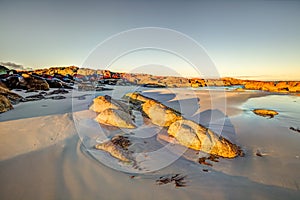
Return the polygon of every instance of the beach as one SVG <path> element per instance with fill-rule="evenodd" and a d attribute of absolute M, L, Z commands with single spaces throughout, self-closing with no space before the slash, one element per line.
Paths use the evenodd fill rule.
<path fill-rule="evenodd" d="M 0 169 L 1 190 L 0 199 L 151 199 L 157 198 L 164 199 L 262 199 L 299 199 L 300 177 L 298 171 L 300 164 L 300 134 L 289 129 L 290 125 L 296 128 L 299 123 L 299 112 L 300 97 L 288 95 L 279 95 L 256 91 L 249 91 L 241 92 L 221 90 L 193 90 L 186 88 L 174 89 L 151 89 L 120 86 L 115 86 L 114 90 L 98 92 L 82 92 L 74 90 L 65 95 L 66 99 L 56 100 L 49 99 L 31 102 L 20 103 L 12 110 L 0 115 L 1 138 Z M 124 93 L 137 91 L 172 108 L 180 110 L 185 118 L 196 121 L 242 147 L 246 156 L 232 159 L 219 158 L 219 162 L 211 162 L 212 166 L 202 165 L 195 161 L 195 155 L 188 152 L 163 168 L 142 173 L 117 170 L 100 161 L 95 156 L 95 152 L 82 137 L 84 136 L 91 140 L 97 139 L 98 129 L 89 125 L 95 123 L 88 120 L 80 122 L 83 117 L 93 118 L 88 108 L 95 96 L 107 94 L 117 99 L 122 97 Z M 156 181 L 163 177 L 175 174 L 185 176 L 186 187 L 175 187 L 174 183 L 160 184 Z M 251 112 L 254 108 L 268 107 L 278 110 L 279 115 L 271 119 L 260 117 Z M 105 159 L 114 159 L 108 155 L 105 155 Z M 261 156 L 257 156 L 258 150 Z"/>

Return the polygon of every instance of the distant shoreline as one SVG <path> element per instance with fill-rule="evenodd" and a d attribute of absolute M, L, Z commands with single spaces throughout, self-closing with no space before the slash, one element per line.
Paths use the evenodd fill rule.
<path fill-rule="evenodd" d="M 101 84 L 122 85 L 143 85 L 155 88 L 166 87 L 175 88 L 192 87 L 194 88 L 210 86 L 241 86 L 240 92 L 244 89 L 249 90 L 257 90 L 282 93 L 300 93 L 300 81 L 268 81 L 246 80 L 228 77 L 220 78 L 190 78 L 171 76 L 158 76 L 149 74 L 135 73 L 126 73 L 114 72 L 107 70 L 83 68 L 80 68 L 76 66 L 60 67 L 54 67 L 41 69 L 37 69 L 32 71 L 20 70 L 10 70 L 3 66 L 1 66 L 2 72 L 0 76 L 0 80 L 5 84 L 6 79 L 14 74 L 15 74 L 26 79 L 29 75 L 35 79 L 41 79 L 48 82 L 50 88 L 53 87 L 59 87 L 59 85 L 66 86 L 65 82 L 80 83 L 93 83 L 97 82 Z M 54 83 L 52 78 L 60 79 L 60 84 Z M 10 89 L 15 88 L 13 87 L 6 86 Z"/>

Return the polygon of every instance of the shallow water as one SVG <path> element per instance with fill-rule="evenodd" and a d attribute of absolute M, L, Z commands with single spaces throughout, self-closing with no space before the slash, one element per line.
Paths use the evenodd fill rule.
<path fill-rule="evenodd" d="M 226 90 L 230 91 L 234 90 L 238 88 L 243 88 L 243 85 L 235 85 L 233 86 L 208 86 L 204 87 L 192 88 L 194 90 Z"/>
<path fill-rule="evenodd" d="M 276 110 L 279 114 L 271 121 L 281 125 L 290 127 L 291 126 L 296 127 L 294 128 L 300 127 L 300 97 L 296 96 L 286 95 L 270 95 L 265 97 L 255 98 L 249 99 L 248 101 L 243 104 L 241 108 L 247 112 L 244 114 L 254 117 L 256 117 L 261 118 L 253 113 L 251 111 L 258 108 Z"/>
<path fill-rule="evenodd" d="M 271 95 L 268 96 L 250 99 L 240 107 L 245 111 L 241 114 L 230 118 L 231 122 L 236 133 L 238 143 L 244 150 L 246 154 L 245 157 L 232 160 L 224 160 L 214 165 L 214 169 L 221 171 L 229 175 L 246 177 L 255 182 L 270 185 L 291 189 L 299 191 L 300 181 L 300 175 L 299 171 L 300 167 L 300 133 L 290 130 L 289 127 L 299 128 L 300 124 L 300 97 L 284 95 Z M 280 113 L 273 118 L 266 118 L 255 114 L 251 111 L 257 108 L 273 109 Z M 256 156 L 258 151 L 263 157 Z"/>

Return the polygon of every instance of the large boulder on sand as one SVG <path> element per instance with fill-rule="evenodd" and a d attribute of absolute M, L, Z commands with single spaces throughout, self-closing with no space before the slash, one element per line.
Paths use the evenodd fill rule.
<path fill-rule="evenodd" d="M 10 102 L 16 103 L 23 98 L 19 95 L 10 91 L 10 90 L 1 86 L 0 87 L 0 113 L 5 112 L 9 110 L 13 109 L 12 103 Z"/>
<path fill-rule="evenodd" d="M 170 125 L 168 130 L 168 134 L 173 137 L 182 145 L 196 150 L 200 150 L 207 153 L 227 158 L 233 158 L 239 155 L 241 151 L 239 147 L 226 139 L 222 137 L 217 135 L 210 130 L 194 122 L 189 120 L 178 120 Z"/>
<path fill-rule="evenodd" d="M 152 123 L 157 125 L 160 126 L 167 127 L 171 125 L 174 122 L 178 120 L 181 120 L 182 118 L 180 114 L 174 110 L 154 100 L 148 100 L 142 105 L 142 109 L 145 114 L 151 119 Z"/>
<path fill-rule="evenodd" d="M 132 93 L 127 93 L 125 96 L 125 98 L 129 98 L 130 102 L 133 103 L 144 103 L 149 100 L 153 100 L 153 99 L 146 97 L 136 92 Z"/>
<path fill-rule="evenodd" d="M 26 89 L 31 91 L 38 90 L 48 90 L 50 89 L 49 85 L 46 80 L 40 78 L 34 77 L 30 76 L 32 77 L 25 78 L 25 87 L 28 88 Z"/>
<path fill-rule="evenodd" d="M 105 110 L 110 108 L 113 109 L 117 109 L 125 111 L 128 111 L 127 106 L 123 103 L 119 101 L 112 99 L 110 96 L 106 95 L 104 96 L 99 96 L 93 100 L 93 104 L 91 105 L 89 109 L 99 113 Z"/>
<path fill-rule="evenodd" d="M 8 98 L 3 95 L 0 95 L 0 113 L 5 112 L 9 110 L 13 109 L 13 107 L 11 103 Z"/>
<path fill-rule="evenodd" d="M 139 105 L 142 112 L 150 118 L 153 124 L 160 126 L 167 127 L 171 125 L 174 122 L 178 120 L 182 119 L 181 114 L 175 110 L 168 107 L 155 100 L 148 97 L 146 97 L 138 93 L 129 93 L 125 95 L 125 98 L 129 98 L 129 102 L 135 104 Z"/>
<path fill-rule="evenodd" d="M 136 127 L 133 122 L 132 119 L 131 115 L 121 110 L 113 109 L 114 108 L 109 108 L 99 113 L 95 120 L 100 123 L 114 126 L 122 128 L 136 128 Z"/>

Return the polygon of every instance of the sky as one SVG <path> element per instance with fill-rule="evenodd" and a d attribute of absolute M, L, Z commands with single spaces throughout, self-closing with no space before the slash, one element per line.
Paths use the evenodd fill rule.
<path fill-rule="evenodd" d="M 90 57 L 104 41 L 128 30 L 146 27 L 158 27 L 175 33 L 182 34 L 178 39 L 173 39 L 171 43 L 187 55 L 198 56 L 197 52 L 187 49 L 180 38 L 189 38 L 199 45 L 203 50 L 198 59 L 208 57 L 212 63 L 194 63 L 178 54 L 158 49 L 142 49 L 131 51 L 112 60 L 109 66 L 102 66 L 99 60 L 99 68 L 108 68 L 114 70 L 140 72 L 151 72 L 155 74 L 178 74 L 184 76 L 201 76 L 203 70 L 194 70 L 201 65 L 202 69 L 214 67 L 218 75 L 243 78 L 266 80 L 300 80 L 300 1 L 238 1 L 156 0 L 148 1 L 140 0 L 74 1 L 10 0 L 0 0 L 0 64 L 28 68 L 41 68 L 55 66 L 67 66 L 72 65 L 88 67 Z M 105 59 L 106 53 L 114 53 L 115 49 L 127 47 L 136 42 L 134 37 L 129 40 L 124 39 L 116 46 L 111 47 L 106 46 L 105 53 L 97 56 L 98 60 Z M 147 34 L 143 38 L 148 42 L 156 39 L 156 35 Z"/>

